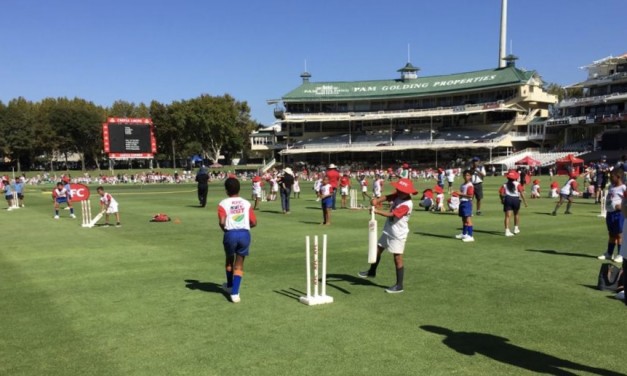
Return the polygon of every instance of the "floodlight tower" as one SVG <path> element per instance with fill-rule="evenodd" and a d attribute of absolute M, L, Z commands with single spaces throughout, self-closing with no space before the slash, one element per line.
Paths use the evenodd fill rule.
<path fill-rule="evenodd" d="M 502 68 L 506 66 L 505 58 L 506 56 L 506 47 L 507 15 L 507 0 L 501 0 L 502 6 L 501 16 L 500 33 L 499 59 L 498 64 L 498 68 Z"/>

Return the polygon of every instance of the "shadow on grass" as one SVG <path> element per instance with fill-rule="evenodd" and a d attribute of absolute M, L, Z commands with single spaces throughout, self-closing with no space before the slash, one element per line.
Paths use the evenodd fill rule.
<path fill-rule="evenodd" d="M 459 241 L 460 240 L 455 238 L 455 234 L 451 235 L 445 235 L 437 234 L 422 232 L 416 231 L 418 232 L 414 232 L 414 234 L 425 236 L 440 238 L 445 239 L 450 239 Z"/>
<path fill-rule="evenodd" d="M 222 290 L 221 285 L 216 283 L 210 282 L 202 282 L 195 280 L 185 279 L 186 286 L 185 287 L 191 290 L 198 290 L 206 292 L 214 293 L 218 293 L 222 294 L 226 296 L 225 292 Z"/>
<path fill-rule="evenodd" d="M 426 331 L 444 336 L 442 343 L 459 353 L 470 356 L 479 354 L 496 361 L 536 373 L 556 375 L 574 375 L 578 372 L 587 372 L 591 374 L 614 376 L 625 375 L 625 374 L 601 368 L 594 367 L 578 363 L 526 348 L 509 343 L 509 339 L 485 333 L 467 332 L 456 332 L 446 328 L 430 325 L 423 325 L 419 327 Z"/>
<path fill-rule="evenodd" d="M 263 210 L 259 209 L 260 212 L 266 213 L 279 214 L 283 214 L 283 212 L 278 210 Z"/>
<path fill-rule="evenodd" d="M 498 236 L 503 237 L 504 231 L 489 231 L 477 229 L 473 229 L 473 232 L 476 233 L 485 234 L 494 235 Z M 461 229 L 460 230 L 461 232 Z"/>
<path fill-rule="evenodd" d="M 318 221 L 317 222 L 315 221 L 301 221 L 299 222 L 305 224 L 322 225 L 322 223 Z"/>
<path fill-rule="evenodd" d="M 374 286 L 384 288 L 389 286 L 383 286 L 373 282 L 373 280 L 368 278 L 363 278 L 346 274 L 327 274 L 327 284 L 330 285 L 329 282 L 338 282 L 342 281 L 347 282 L 351 285 L 362 286 Z M 347 294 L 350 294 L 350 292 L 346 290 L 337 287 L 334 285 L 332 286 L 335 287 L 339 290 Z"/>
<path fill-rule="evenodd" d="M 525 249 L 525 251 L 530 252 L 534 252 L 547 254 L 554 255 L 564 256 L 577 257 L 588 258 L 592 258 L 596 259 L 598 257 L 590 255 L 578 253 L 570 252 L 562 252 L 554 250 L 550 250 L 546 249 L 547 250 L 535 249 Z"/>
<path fill-rule="evenodd" d="M 197 205 L 186 205 L 186 207 L 201 209 L 205 208 L 205 206 Z"/>
<path fill-rule="evenodd" d="M 288 288 L 290 289 L 274 290 L 272 291 L 276 293 L 298 301 L 301 296 L 305 296 L 306 294 L 305 292 L 292 288 Z"/>
<path fill-rule="evenodd" d="M 534 212 L 534 214 L 541 215 L 543 215 L 552 216 L 552 212 Z"/>
<path fill-rule="evenodd" d="M 331 287 L 340 292 L 348 295 L 352 293 L 350 291 L 338 285 L 337 282 L 348 282 L 352 285 L 373 286 L 382 288 L 387 287 L 375 283 L 371 280 L 345 274 L 327 274 L 327 287 Z M 288 288 L 290 289 L 272 290 L 276 293 L 298 301 L 300 297 L 306 296 L 306 292 L 298 290 L 294 288 Z"/>

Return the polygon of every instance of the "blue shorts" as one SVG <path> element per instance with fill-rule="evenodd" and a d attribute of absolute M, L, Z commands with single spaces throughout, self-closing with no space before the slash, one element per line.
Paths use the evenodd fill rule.
<path fill-rule="evenodd" d="M 68 198 L 66 197 L 58 197 L 54 199 L 57 204 L 68 203 Z"/>
<path fill-rule="evenodd" d="M 331 208 L 333 203 L 333 198 L 332 196 L 326 198 L 321 201 L 321 206 L 323 210 L 327 208 Z"/>
<path fill-rule="evenodd" d="M 231 256 L 236 254 L 242 256 L 249 256 L 249 248 L 251 241 L 251 236 L 249 230 L 231 230 L 224 233 L 223 241 L 224 251 L 227 256 Z"/>
<path fill-rule="evenodd" d="M 472 217 L 472 201 L 461 201 L 459 206 L 459 210 L 458 215 L 461 217 Z"/>
<path fill-rule="evenodd" d="M 520 202 L 521 202 L 520 198 L 506 195 L 504 199 L 503 206 L 503 212 L 512 211 L 517 214 L 520 208 Z"/>
<path fill-rule="evenodd" d="M 606 223 L 609 234 L 621 234 L 623 231 L 624 217 L 621 211 L 616 211 L 612 212 L 606 212 Z"/>

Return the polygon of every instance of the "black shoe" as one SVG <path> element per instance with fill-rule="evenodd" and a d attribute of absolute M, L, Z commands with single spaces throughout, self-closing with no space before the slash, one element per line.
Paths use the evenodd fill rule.
<path fill-rule="evenodd" d="M 362 272 L 358 272 L 358 276 L 362 278 L 372 278 L 376 277 L 376 274 L 371 274 L 370 271 L 360 271 Z"/>
<path fill-rule="evenodd" d="M 387 293 L 400 293 L 404 291 L 402 286 L 395 285 L 385 289 L 386 294 Z"/>
<path fill-rule="evenodd" d="M 563 214 L 573 214 L 571 213 L 573 212 L 567 211 Z"/>
<path fill-rule="evenodd" d="M 481 211 L 477 211 L 476 214 L 478 216 L 482 215 L 482 212 Z"/>
<path fill-rule="evenodd" d="M 551 214 L 552 216 L 556 216 L 557 214 L 554 210 Z"/>

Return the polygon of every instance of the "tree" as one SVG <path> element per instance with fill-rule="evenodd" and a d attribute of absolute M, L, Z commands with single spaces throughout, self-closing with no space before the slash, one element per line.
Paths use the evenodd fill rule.
<path fill-rule="evenodd" d="M 576 86 L 568 87 L 564 87 L 556 83 L 547 83 L 544 88 L 547 93 L 552 94 L 557 96 L 559 101 L 561 101 L 566 98 L 577 97 L 581 97 L 583 92 L 581 87 Z"/>
<path fill-rule="evenodd" d="M 213 97 L 206 94 L 190 100 L 181 102 L 174 113 L 177 120 L 183 120 L 187 134 L 200 144 L 202 153 L 215 163 L 219 160 L 223 152 L 240 152 L 249 133 L 255 127 L 250 118 L 250 110 L 246 102 L 239 102 L 226 93 L 224 96 Z"/>
<path fill-rule="evenodd" d="M 182 124 L 175 122 L 171 115 L 171 106 L 167 106 L 157 101 L 153 100 L 150 105 L 150 116 L 152 119 L 155 130 L 155 135 L 159 151 L 167 151 L 171 154 L 173 168 L 176 168 L 176 157 L 179 147 L 185 144 Z"/>
<path fill-rule="evenodd" d="M 102 135 L 102 124 L 105 118 L 103 109 L 90 102 L 77 98 L 70 101 L 64 98 L 58 101 L 58 105 L 50 112 L 50 122 L 54 128 L 66 133 L 69 137 L 65 138 L 60 146 L 60 151 L 67 154 L 69 152 L 76 152 L 80 155 L 82 169 L 85 170 L 85 161 L 87 157 L 94 161 L 99 169 L 99 163 Z"/>
<path fill-rule="evenodd" d="M 9 156 L 15 165 L 17 171 L 21 173 L 21 166 L 23 161 L 28 163 L 32 160 L 33 144 L 33 133 L 34 111 L 33 103 L 21 97 L 10 101 L 4 111 L 4 125 L 2 131 L 2 135 L 5 139 L 4 154 Z"/>
<path fill-rule="evenodd" d="M 140 105 L 135 105 L 135 103 L 122 100 L 116 100 L 112 105 L 107 111 L 108 116 L 114 117 L 133 118 L 146 118 L 150 117 L 150 109 L 143 103 L 138 104 Z"/>

